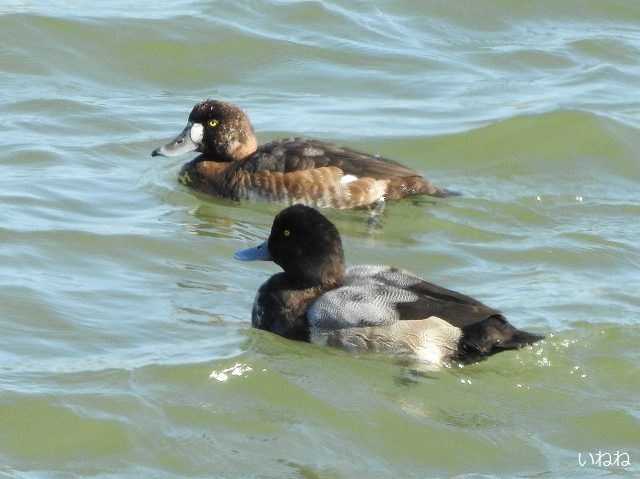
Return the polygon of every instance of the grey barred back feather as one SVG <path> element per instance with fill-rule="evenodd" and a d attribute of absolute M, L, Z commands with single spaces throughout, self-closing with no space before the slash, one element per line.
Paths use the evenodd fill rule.
<path fill-rule="evenodd" d="M 406 288 L 419 283 L 421 280 L 409 273 L 388 266 L 358 265 L 347 269 L 343 285 L 336 289 L 326 292 L 311 305 L 307 312 L 307 317 L 311 328 L 316 328 L 320 330 L 379 326 L 393 324 L 401 319 L 398 305 L 404 303 L 411 303 L 419 300 L 419 296 Z"/>

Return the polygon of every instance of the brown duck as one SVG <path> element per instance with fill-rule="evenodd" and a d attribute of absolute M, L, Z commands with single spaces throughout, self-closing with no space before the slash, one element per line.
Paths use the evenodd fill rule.
<path fill-rule="evenodd" d="M 182 183 L 204 193 L 236 200 L 253 199 L 289 204 L 300 203 L 313 206 L 346 209 L 378 204 L 389 199 L 397 199 L 413 195 L 450 196 L 452 192 L 435 186 L 415 171 L 395 161 L 337 146 L 323 141 L 301 138 L 279 139 L 258 146 L 253 128 L 246 114 L 235 105 L 221 101 L 207 100 L 194 106 L 189 116 L 187 126 L 173 141 L 153 151 L 152 156 L 175 156 L 194 151 L 202 153 L 183 167 L 179 176 Z"/>

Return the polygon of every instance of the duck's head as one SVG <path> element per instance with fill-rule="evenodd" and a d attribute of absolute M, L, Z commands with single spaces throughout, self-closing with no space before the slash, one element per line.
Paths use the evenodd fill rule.
<path fill-rule="evenodd" d="M 174 140 L 167 144 L 154 150 L 151 156 L 176 156 L 195 151 L 201 152 L 217 161 L 231 161 L 243 159 L 256 151 L 257 143 L 253 128 L 246 114 L 239 108 L 232 104 L 214 100 L 206 100 L 195 105 L 190 113 L 186 127 Z"/>
<path fill-rule="evenodd" d="M 335 226 L 319 212 L 313 208 L 298 204 L 284 209 L 275 217 L 269 238 L 257 247 L 236 252 L 234 258 L 245 261 L 258 260 L 272 260 L 282 268 L 293 283 L 302 287 L 314 286 L 335 287 L 342 282 L 344 275 L 344 255 L 340 236 Z"/>

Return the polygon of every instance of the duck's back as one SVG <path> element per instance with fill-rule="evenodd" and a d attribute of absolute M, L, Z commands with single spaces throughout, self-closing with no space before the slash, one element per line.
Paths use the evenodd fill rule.
<path fill-rule="evenodd" d="M 430 316 L 437 316 L 450 322 L 458 328 L 501 313 L 472 298 L 427 282 L 409 272 L 394 267 L 373 265 L 358 265 L 348 268 L 343 285 L 322 295 L 309 310 L 308 316 L 313 325 L 320 328 L 334 328 L 380 326 L 387 325 L 400 321 L 425 319 Z"/>
<path fill-rule="evenodd" d="M 270 142 L 260 146 L 255 153 L 238 165 L 241 170 L 253 174 L 258 181 L 254 182 L 254 186 L 262 189 L 271 199 L 275 197 L 286 202 L 300 202 L 308 204 L 341 208 L 350 208 L 368 205 L 384 199 L 395 199 L 417 194 L 425 194 L 437 196 L 445 196 L 449 193 L 434 186 L 417 172 L 393 160 L 360 152 L 318 140 L 299 138 L 290 138 Z"/>
<path fill-rule="evenodd" d="M 450 359 L 472 360 L 506 349 L 513 349 L 535 341 L 541 338 L 516 329 L 508 323 L 500 312 L 472 298 L 425 281 L 409 272 L 386 266 L 359 265 L 348 269 L 342 286 L 325 293 L 316 300 L 306 312 L 312 340 L 352 350 L 364 350 L 415 354 L 432 362 L 440 362 Z"/>
<path fill-rule="evenodd" d="M 252 156 L 248 159 L 244 168 L 251 171 L 276 171 L 287 173 L 323 167 L 335 167 L 340 169 L 344 175 L 351 175 L 357 177 L 368 177 L 376 179 L 385 179 L 420 176 L 419 173 L 393 160 L 375 155 L 367 154 L 319 140 L 300 138 L 291 138 L 271 141 L 260 146 Z"/>

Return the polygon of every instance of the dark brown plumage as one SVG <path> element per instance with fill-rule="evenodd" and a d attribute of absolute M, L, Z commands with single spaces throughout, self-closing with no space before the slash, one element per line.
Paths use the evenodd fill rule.
<path fill-rule="evenodd" d="M 323 207 L 350 208 L 366 206 L 384 200 L 422 194 L 440 197 L 448 196 L 451 192 L 433 185 L 415 171 L 392 160 L 371 155 L 317 140 L 298 138 L 276 140 L 259 146 L 249 119 L 241 109 L 229 103 L 208 100 L 196 105 L 191 112 L 187 127 L 174 141 L 153 151 L 152 155 L 172 156 L 191 151 L 200 151 L 201 155 L 184 165 L 180 174 L 180 182 L 204 193 L 237 200 L 256 199 L 289 204 L 298 203 Z"/>

